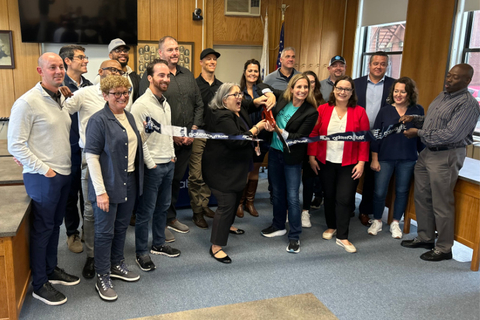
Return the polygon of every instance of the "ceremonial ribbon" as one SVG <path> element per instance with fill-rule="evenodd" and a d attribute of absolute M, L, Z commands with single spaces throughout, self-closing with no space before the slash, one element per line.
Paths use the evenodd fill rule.
<path fill-rule="evenodd" d="M 320 141 L 344 141 L 369 142 L 383 139 L 389 135 L 403 132 L 406 128 L 405 124 L 401 123 L 396 123 L 385 128 L 365 131 L 337 133 L 329 135 L 324 135 L 312 137 L 308 137 L 292 140 L 286 140 L 286 144 L 289 146 L 302 143 L 310 143 Z M 200 138 L 218 140 L 237 140 L 262 141 L 262 139 L 255 139 L 248 135 L 230 135 L 222 133 L 214 133 L 203 130 L 194 130 L 183 127 L 164 125 L 159 123 L 152 118 L 148 117 L 146 119 L 147 124 L 144 130 L 148 133 L 151 133 L 155 131 L 161 134 L 165 134 L 171 136 L 179 137 Z"/>

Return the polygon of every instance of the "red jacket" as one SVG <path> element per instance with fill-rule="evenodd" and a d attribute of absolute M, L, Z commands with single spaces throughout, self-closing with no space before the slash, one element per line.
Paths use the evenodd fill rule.
<path fill-rule="evenodd" d="M 342 160 L 342 166 L 356 164 L 360 161 L 369 161 L 369 142 L 356 142 L 346 141 L 344 144 L 344 148 Z M 353 131 L 369 131 L 369 121 L 365 109 L 357 105 L 356 107 L 348 107 L 348 111 L 346 127 L 346 132 Z M 310 136 L 311 137 L 322 135 L 327 135 L 327 131 L 328 127 L 334 107 L 326 103 L 318 107 L 318 111 L 319 115 L 318 120 Z M 325 165 L 326 159 L 327 145 L 327 141 L 320 141 L 308 144 L 308 155 L 313 155 L 321 162 Z"/>

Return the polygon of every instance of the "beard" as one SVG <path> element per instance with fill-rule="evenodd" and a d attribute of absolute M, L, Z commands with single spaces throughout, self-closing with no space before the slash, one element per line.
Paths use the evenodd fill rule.
<path fill-rule="evenodd" d="M 126 57 L 126 61 L 124 63 L 120 62 L 117 58 L 117 60 L 120 64 L 122 68 L 124 68 L 128 65 L 129 57 Z"/>
<path fill-rule="evenodd" d="M 162 94 L 167 91 L 168 87 L 168 83 L 164 81 L 157 81 L 159 82 L 154 82 L 154 87 L 159 90 L 159 91 L 163 93 Z"/>

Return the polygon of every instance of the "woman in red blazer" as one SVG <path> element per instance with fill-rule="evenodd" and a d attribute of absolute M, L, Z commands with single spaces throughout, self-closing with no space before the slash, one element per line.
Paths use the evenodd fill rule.
<path fill-rule="evenodd" d="M 336 243 L 350 253 L 356 252 L 356 248 L 348 239 L 349 224 L 351 209 L 354 205 L 356 189 L 358 184 L 358 179 L 362 176 L 365 162 L 369 160 L 369 142 L 362 142 L 321 141 L 310 143 L 308 147 L 309 163 L 315 173 L 320 173 L 320 177 L 324 190 L 324 205 L 327 229 L 323 234 L 323 238 L 328 240 L 337 235 Z M 369 121 L 364 108 L 358 106 L 353 81 L 350 77 L 345 76 L 337 80 L 327 103 L 319 106 L 318 111 L 319 115 L 318 120 L 310 136 L 329 135 L 335 133 L 354 131 L 355 132 L 369 130 Z"/>

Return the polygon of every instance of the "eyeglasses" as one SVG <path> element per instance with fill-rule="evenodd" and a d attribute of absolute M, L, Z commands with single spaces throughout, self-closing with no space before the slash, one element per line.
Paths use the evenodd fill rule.
<path fill-rule="evenodd" d="M 234 96 L 236 98 L 243 98 L 244 94 L 240 92 L 232 94 L 228 94 L 224 97 L 227 98 L 230 96 Z"/>
<path fill-rule="evenodd" d="M 351 88 L 345 88 L 339 87 L 335 87 L 335 88 L 340 94 L 343 91 L 347 93 L 350 93 L 354 90 Z"/>
<path fill-rule="evenodd" d="M 120 75 L 124 75 L 125 73 L 125 72 L 116 68 L 112 67 L 105 67 L 107 68 L 102 68 L 102 70 L 108 70 L 113 73 L 116 73 Z"/>
<path fill-rule="evenodd" d="M 87 60 L 88 60 L 88 57 L 86 56 L 80 55 L 78 56 L 73 56 L 72 60 L 74 58 L 76 58 L 80 60 L 80 61 Z"/>
<path fill-rule="evenodd" d="M 123 48 L 124 49 L 120 48 L 117 48 L 113 50 L 114 52 L 120 54 L 118 53 L 123 53 L 127 54 L 129 53 L 129 49 Z"/>
<path fill-rule="evenodd" d="M 129 91 L 126 91 L 122 92 L 110 92 L 108 93 L 115 96 L 115 98 L 120 98 L 123 94 L 123 96 L 127 97 L 131 94 L 130 93 Z"/>

